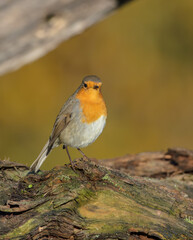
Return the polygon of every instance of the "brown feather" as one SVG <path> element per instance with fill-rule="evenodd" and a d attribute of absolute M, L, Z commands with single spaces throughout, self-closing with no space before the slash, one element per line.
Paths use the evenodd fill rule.
<path fill-rule="evenodd" d="M 56 139 L 60 136 L 61 133 L 66 127 L 70 121 L 71 119 L 71 114 L 69 113 L 70 114 L 61 115 L 57 118 L 55 123 L 54 126 L 52 133 L 49 139 L 49 143 L 48 147 L 47 154 L 48 155 L 52 148 L 54 143 L 55 143 Z"/>

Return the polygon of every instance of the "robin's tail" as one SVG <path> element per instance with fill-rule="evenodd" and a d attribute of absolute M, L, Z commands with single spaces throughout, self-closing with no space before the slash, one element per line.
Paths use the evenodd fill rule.
<path fill-rule="evenodd" d="M 48 152 L 49 139 L 45 145 L 37 158 L 32 164 L 30 167 L 30 171 L 36 173 L 39 169 L 47 157 L 50 152 L 49 150 Z"/>

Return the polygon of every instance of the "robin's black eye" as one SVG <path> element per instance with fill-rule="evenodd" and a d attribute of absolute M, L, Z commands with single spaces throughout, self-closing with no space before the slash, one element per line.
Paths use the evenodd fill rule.
<path fill-rule="evenodd" d="M 100 87 L 97 85 L 96 85 L 92 88 L 97 89 Z"/>
<path fill-rule="evenodd" d="M 84 87 L 87 88 L 87 84 L 85 83 L 84 82 Z"/>

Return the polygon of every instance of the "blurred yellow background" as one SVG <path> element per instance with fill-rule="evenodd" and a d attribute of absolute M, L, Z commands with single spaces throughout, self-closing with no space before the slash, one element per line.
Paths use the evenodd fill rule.
<path fill-rule="evenodd" d="M 102 91 L 108 107 L 108 117 L 107 124 L 102 134 L 95 143 L 83 150 L 89 157 L 108 158 L 144 151 L 164 150 L 168 147 L 180 146 L 180 147 L 192 148 L 193 134 L 193 1 L 185 0 L 148 0 L 144 1 L 140 0 L 126 5 L 114 14 L 83 33 L 63 43 L 56 49 L 44 57 L 14 72 L 5 75 L 0 78 L 0 101 L 1 105 L 0 118 L 0 159 L 5 158 L 30 165 L 37 156 L 49 137 L 55 118 L 64 102 L 76 89 L 86 74 L 95 74 L 101 77 L 103 84 Z M 49 169 L 56 165 L 60 165 L 69 160 L 60 146 L 51 153 L 41 169 Z M 81 157 L 75 149 L 70 149 L 72 157 Z"/>

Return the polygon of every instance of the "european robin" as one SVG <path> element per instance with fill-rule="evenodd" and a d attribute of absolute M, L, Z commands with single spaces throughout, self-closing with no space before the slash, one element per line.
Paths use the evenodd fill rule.
<path fill-rule="evenodd" d="M 33 172 L 37 172 L 53 148 L 58 147 L 61 143 L 66 151 L 70 161 L 73 169 L 73 164 L 68 150 L 68 146 L 76 148 L 85 156 L 80 148 L 85 147 L 94 142 L 102 132 L 106 122 L 107 115 L 107 111 L 106 107 L 101 91 L 102 82 L 97 76 L 91 75 L 85 77 L 82 82 L 78 88 L 74 93 L 65 103 L 61 109 L 58 115 L 54 124 L 53 129 L 48 141 L 43 148 L 41 152 L 37 158 L 33 163 L 29 169 Z"/>

